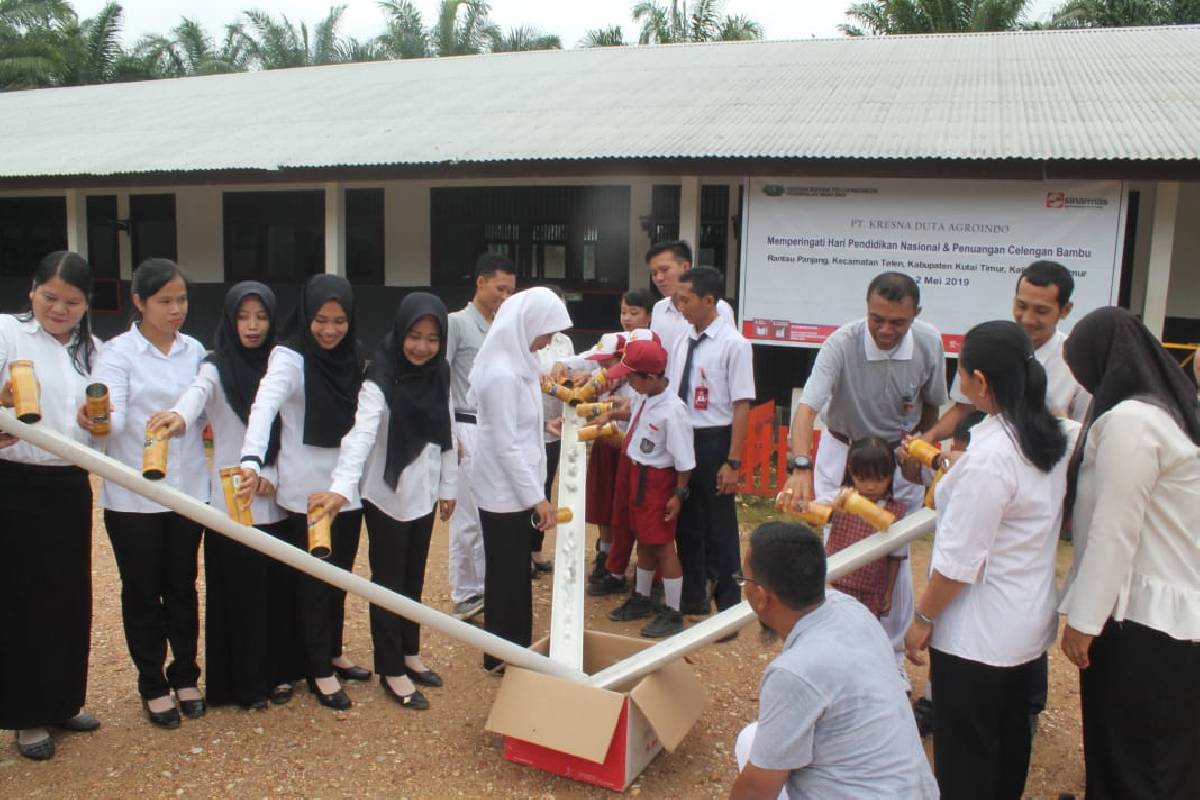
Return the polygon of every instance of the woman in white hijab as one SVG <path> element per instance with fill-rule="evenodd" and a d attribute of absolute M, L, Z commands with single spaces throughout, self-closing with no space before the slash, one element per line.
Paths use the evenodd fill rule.
<path fill-rule="evenodd" d="M 535 287 L 514 295 L 500 307 L 468 378 L 477 408 L 477 437 L 474 475 L 485 550 L 485 630 L 524 647 L 532 640 L 532 597 L 529 556 L 535 531 L 553 527 L 555 516 L 545 495 L 546 457 L 542 436 L 545 424 L 539 384 L 539 362 L 536 352 L 546 346 L 553 334 L 571 327 L 571 320 L 564 304 L 550 289 Z M 484 669 L 495 670 L 502 662 L 485 655 Z"/>

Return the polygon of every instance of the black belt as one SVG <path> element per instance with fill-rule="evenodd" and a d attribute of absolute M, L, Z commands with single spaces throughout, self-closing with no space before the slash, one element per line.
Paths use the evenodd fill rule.
<path fill-rule="evenodd" d="M 847 446 L 851 444 L 850 438 L 845 434 L 831 430 L 825 431 L 836 440 Z M 897 440 L 892 442 L 888 442 L 889 447 L 893 450 L 901 446 L 903 440 Z"/>
<path fill-rule="evenodd" d="M 476 414 L 468 412 L 454 411 L 454 417 L 457 422 L 463 423 L 476 424 L 477 420 Z"/>

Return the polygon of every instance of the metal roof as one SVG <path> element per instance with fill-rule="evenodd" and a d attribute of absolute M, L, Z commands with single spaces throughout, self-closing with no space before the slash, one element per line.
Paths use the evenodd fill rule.
<path fill-rule="evenodd" d="M 242 170 L 590 159 L 875 159 L 1194 160 L 1200 158 L 1200 26 L 1193 26 L 588 49 L 358 64 L 0 94 L 0 177 L 108 175 L 166 171 Z"/>

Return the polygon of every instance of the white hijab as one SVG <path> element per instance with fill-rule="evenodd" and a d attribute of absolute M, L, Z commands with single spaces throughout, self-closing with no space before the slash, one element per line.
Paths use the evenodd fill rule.
<path fill-rule="evenodd" d="M 478 353 L 469 376 L 470 389 L 467 401 L 477 404 L 477 387 L 487 386 L 491 375 L 514 374 L 535 382 L 539 373 L 539 360 L 536 353 L 530 351 L 530 344 L 539 336 L 565 330 L 571 327 L 572 322 L 564 303 L 553 291 L 544 287 L 534 287 L 515 294 L 501 305 Z"/>

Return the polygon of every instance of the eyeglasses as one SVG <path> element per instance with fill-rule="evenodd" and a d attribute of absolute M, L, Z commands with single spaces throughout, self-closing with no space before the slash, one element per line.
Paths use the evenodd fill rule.
<path fill-rule="evenodd" d="M 744 587 L 747 582 L 759 583 L 760 586 L 762 584 L 752 578 L 746 576 L 740 571 L 733 573 L 732 578 L 739 587 Z"/>

